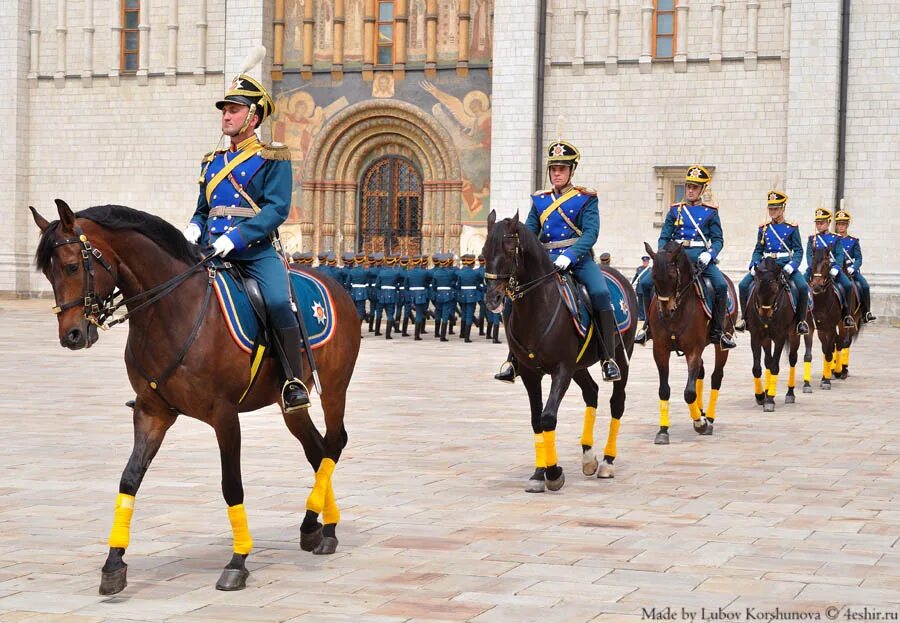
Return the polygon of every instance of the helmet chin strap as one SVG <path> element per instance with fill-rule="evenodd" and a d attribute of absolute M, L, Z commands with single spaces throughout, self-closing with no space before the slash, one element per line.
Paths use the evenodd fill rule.
<path fill-rule="evenodd" d="M 238 133 L 239 136 L 244 133 L 248 129 L 250 122 L 256 111 L 257 106 L 254 102 L 254 104 L 250 105 L 248 113 L 246 118 Z"/>

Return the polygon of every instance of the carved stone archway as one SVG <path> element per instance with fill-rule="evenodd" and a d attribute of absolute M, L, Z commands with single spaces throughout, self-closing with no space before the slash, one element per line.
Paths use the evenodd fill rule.
<path fill-rule="evenodd" d="M 302 178 L 302 194 L 300 210 L 292 215 L 292 222 L 300 224 L 303 249 L 314 253 L 355 251 L 358 229 L 358 190 L 363 171 L 376 158 L 388 155 L 402 156 L 412 161 L 423 175 L 424 201 L 422 228 L 422 252 L 427 253 L 457 249 L 461 230 L 462 185 L 458 155 L 448 133 L 429 115 L 417 107 L 402 101 L 369 100 L 348 107 L 330 119 L 318 134 L 305 159 Z"/>

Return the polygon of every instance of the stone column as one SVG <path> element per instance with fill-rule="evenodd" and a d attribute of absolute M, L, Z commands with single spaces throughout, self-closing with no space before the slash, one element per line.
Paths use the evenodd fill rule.
<path fill-rule="evenodd" d="M 395 0 L 395 21 L 394 56 L 393 75 L 396 80 L 403 80 L 405 76 L 408 40 L 407 34 L 408 30 L 408 9 L 407 0 Z"/>
<path fill-rule="evenodd" d="M 67 4 L 66 0 L 57 0 L 57 23 L 56 30 L 57 36 L 56 45 L 57 56 L 56 71 L 54 77 L 55 83 L 58 88 L 62 88 L 64 84 L 66 72 L 67 32 L 66 22 L 67 10 Z"/>
<path fill-rule="evenodd" d="M 120 0 L 109 0 L 110 4 L 108 8 L 111 21 L 111 44 L 109 49 L 110 53 L 110 68 L 108 73 L 110 86 L 118 86 L 119 80 L 121 57 L 121 50 L 122 24 Z"/>
<path fill-rule="evenodd" d="M 783 17 L 784 21 L 783 30 L 783 38 L 781 62 L 782 68 L 785 70 L 789 69 L 790 61 L 791 35 L 791 0 L 785 0 L 783 4 Z"/>
<path fill-rule="evenodd" d="M 272 81 L 279 81 L 283 79 L 283 59 L 285 19 L 285 0 L 275 0 L 273 27 L 273 62 L 271 74 Z"/>
<path fill-rule="evenodd" d="M 653 38 L 653 25 L 654 7 L 653 0 L 644 0 L 641 9 L 641 53 L 639 59 L 639 69 L 640 73 L 650 73 L 652 60 Z"/>
<path fill-rule="evenodd" d="M 546 39 L 544 64 L 549 67 L 552 61 L 552 30 L 554 18 L 553 4 L 553 0 L 546 0 L 545 35 Z"/>
<path fill-rule="evenodd" d="M 177 84 L 177 53 L 179 24 L 178 9 L 178 0 L 169 0 L 168 42 L 167 55 L 167 67 L 165 72 L 167 85 L 173 85 Z"/>
<path fill-rule="evenodd" d="M 333 81 L 340 81 L 343 76 L 344 41 L 345 23 L 345 5 L 344 0 L 334 0 L 333 39 L 333 54 L 331 75 Z"/>
<path fill-rule="evenodd" d="M 585 24 L 587 12 L 586 4 L 586 0 L 577 0 L 575 11 L 575 52 L 572 67 L 572 75 L 580 76 L 584 74 L 585 46 Z"/>
<path fill-rule="evenodd" d="M 92 87 L 93 64 L 93 56 L 94 34 L 95 30 L 94 23 L 94 0 L 85 0 L 84 14 L 85 18 L 85 24 L 83 27 L 83 60 L 84 64 L 81 74 L 83 87 L 88 88 Z"/>
<path fill-rule="evenodd" d="M 747 38 L 746 49 L 744 57 L 744 65 L 746 70 L 755 70 L 757 66 L 758 50 L 758 20 L 760 5 L 759 0 L 748 0 L 747 5 Z"/>
<path fill-rule="evenodd" d="M 436 48 L 437 26 L 438 15 L 437 8 L 437 0 L 427 0 L 425 20 L 426 24 L 426 52 L 425 73 L 426 77 L 431 78 L 436 77 Z"/>
<path fill-rule="evenodd" d="M 687 71 L 688 43 L 688 26 L 689 0 L 679 0 L 676 4 L 676 17 L 677 21 L 676 46 L 674 57 L 674 71 L 677 73 L 683 73 Z"/>
<path fill-rule="evenodd" d="M 36 83 L 40 68 L 40 0 L 32 0 L 31 5 L 31 11 L 29 29 L 29 70 L 27 78 L 32 87 Z"/>
<path fill-rule="evenodd" d="M 207 0 L 198 0 L 197 13 L 198 20 L 196 24 L 197 48 L 197 62 L 194 71 L 194 83 L 200 85 L 205 84 L 206 69 L 207 61 L 207 39 L 208 33 L 207 10 Z"/>
<path fill-rule="evenodd" d="M 618 49 L 619 19 L 620 11 L 619 4 L 619 0 L 609 0 L 608 13 L 608 44 L 607 57 L 605 65 L 605 73 L 608 75 L 614 75 L 618 73 Z"/>
<path fill-rule="evenodd" d="M 149 62 L 150 40 L 150 24 L 149 20 L 150 6 L 150 0 L 143 0 L 140 2 L 139 23 L 138 27 L 139 35 L 139 47 L 137 77 L 136 83 L 140 86 L 147 86 L 149 83 Z"/>
<path fill-rule="evenodd" d="M 723 0 L 714 0 L 712 7 L 712 34 L 711 49 L 709 59 L 709 63 L 711 71 L 721 71 L 723 43 L 723 22 L 725 5 Z"/>
<path fill-rule="evenodd" d="M 303 30 L 303 60 L 301 68 L 301 77 L 305 80 L 312 80 L 313 51 L 313 33 L 315 20 L 314 19 L 314 4 L 311 0 L 304 3 Z M 306 236 L 304 234 L 304 245 Z"/>
<path fill-rule="evenodd" d="M 456 70 L 458 76 L 466 76 L 468 73 L 469 31 L 470 19 L 470 0 L 459 0 L 458 27 L 458 49 Z"/>

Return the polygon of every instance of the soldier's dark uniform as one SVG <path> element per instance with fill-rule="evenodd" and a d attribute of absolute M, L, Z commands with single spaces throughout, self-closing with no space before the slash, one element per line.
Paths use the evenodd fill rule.
<path fill-rule="evenodd" d="M 357 309 L 361 324 L 367 321 L 367 317 L 366 303 L 368 299 L 367 295 L 370 272 L 368 268 L 364 264 L 366 257 L 364 253 L 360 253 L 355 256 L 354 266 L 348 272 L 347 278 L 350 288 L 350 293 Z"/>
<path fill-rule="evenodd" d="M 375 284 L 377 291 L 378 305 L 376 311 L 375 336 L 381 336 L 382 313 L 383 312 L 386 326 L 385 333 L 385 339 L 392 339 L 392 331 L 394 327 L 394 320 L 395 308 L 398 301 L 398 288 L 403 279 L 403 275 L 396 263 L 400 258 L 396 256 L 389 256 L 384 258 L 383 265 L 377 273 Z"/>
<path fill-rule="evenodd" d="M 475 267 L 476 256 L 467 254 L 462 256 L 461 260 L 462 266 L 457 272 L 458 293 L 457 298 L 460 304 L 462 313 L 461 336 L 467 344 L 471 342 L 470 334 L 474 321 L 475 308 L 483 288 L 483 276 Z"/>
<path fill-rule="evenodd" d="M 454 291 L 456 283 L 456 274 L 451 265 L 453 255 L 445 254 L 437 254 L 433 256 L 435 267 L 431 275 L 431 284 L 434 295 L 436 336 L 440 335 L 440 340 L 446 342 L 447 331 L 455 302 Z"/>
<path fill-rule="evenodd" d="M 367 298 L 369 303 L 368 321 L 369 325 L 368 328 L 369 332 L 373 332 L 375 317 L 378 310 L 377 288 L 375 283 L 384 258 L 383 252 L 369 254 L 367 257 L 369 273 L 368 278 Z"/>
<path fill-rule="evenodd" d="M 816 233 L 808 237 L 806 253 L 806 260 L 807 266 L 806 277 L 809 282 L 812 275 L 812 265 L 814 250 L 818 248 L 828 248 L 831 259 L 830 274 L 840 293 L 844 326 L 850 328 L 855 327 L 855 323 L 850 312 L 849 304 L 852 285 L 843 269 L 846 260 L 843 245 L 839 236 L 827 230 L 822 233 Z M 818 208 L 815 213 L 815 222 L 830 223 L 832 216 L 831 211 L 824 208 Z"/>
<path fill-rule="evenodd" d="M 411 269 L 407 271 L 406 280 L 408 295 L 415 308 L 415 319 L 414 340 L 421 341 L 421 335 L 425 333 L 425 327 L 426 317 L 429 300 L 429 291 L 431 283 L 431 274 L 426 267 L 427 257 L 423 256 L 412 257 Z"/>
<path fill-rule="evenodd" d="M 413 258 L 404 255 L 400 257 L 399 264 L 398 264 L 403 278 L 398 290 L 399 294 L 399 300 L 397 316 L 401 323 L 400 328 L 402 337 L 408 337 L 408 326 L 412 315 L 413 303 L 408 288 L 408 274 Z"/>
<path fill-rule="evenodd" d="M 861 271 L 863 258 L 859 239 L 845 232 L 838 235 L 844 248 L 845 258 L 845 269 L 850 278 L 858 284 L 861 297 L 860 303 L 863 311 L 863 322 L 871 322 L 877 319 L 871 311 L 870 286 Z M 852 217 L 848 211 L 841 209 L 836 212 L 834 219 L 836 230 L 838 223 L 846 223 L 848 228 Z"/>

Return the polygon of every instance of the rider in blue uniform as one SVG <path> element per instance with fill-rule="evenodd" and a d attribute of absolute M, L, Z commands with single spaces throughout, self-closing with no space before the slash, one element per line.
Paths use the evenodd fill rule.
<path fill-rule="evenodd" d="M 715 262 L 724 245 L 722 229 L 717 207 L 703 203 L 702 196 L 711 180 L 708 170 L 701 165 L 692 165 L 688 170 L 685 180 L 685 196 L 683 201 L 672 205 L 668 212 L 658 240 L 658 248 L 664 247 L 667 242 L 674 241 L 682 245 L 691 261 L 702 271 L 702 275 L 709 278 L 714 291 L 713 313 L 710 325 L 710 341 L 719 344 L 722 349 L 733 349 L 736 345 L 732 337 L 724 328 L 727 305 L 727 282 Z M 652 276 L 649 271 L 640 279 L 639 286 L 645 302 L 645 323 L 635 338 L 635 343 L 644 344 L 651 338 L 649 323 L 649 307 L 653 292 Z"/>
<path fill-rule="evenodd" d="M 278 228 L 288 217 L 291 205 L 292 181 L 290 151 L 286 146 L 266 145 L 257 140 L 256 130 L 274 110 L 273 100 L 263 86 L 250 76 L 242 74 L 235 77 L 226 95 L 215 104 L 222 113 L 222 133 L 230 138 L 230 148 L 212 152 L 203 158 L 197 207 L 191 221 L 183 232 L 188 241 L 212 247 L 217 256 L 226 257 L 257 281 L 264 299 L 275 337 L 284 353 L 282 397 L 286 414 L 310 406 L 308 391 L 299 378 L 302 374 L 302 339 L 296 309 L 291 298 L 288 271 L 284 260 L 274 246 Z"/>
<path fill-rule="evenodd" d="M 593 258 L 592 249 L 599 236 L 600 222 L 596 192 L 586 188 L 572 185 L 571 181 L 580 158 L 580 151 L 573 145 L 560 139 L 549 145 L 547 170 L 553 188 L 536 192 L 531 196 L 531 208 L 524 226 L 537 235 L 559 271 L 571 270 L 578 281 L 585 285 L 592 303 L 594 324 L 601 344 L 601 371 L 604 382 L 621 380 L 621 373 L 614 359 L 617 327 L 609 291 L 603 273 Z M 505 382 L 513 382 L 515 375 L 515 362 L 511 354 L 495 378 Z"/>
<path fill-rule="evenodd" d="M 840 208 L 834 215 L 835 231 L 840 238 L 845 251 L 845 268 L 851 279 L 855 281 L 859 287 L 862 309 L 864 310 L 863 321 L 867 323 L 877 319 L 871 311 L 870 285 L 860 271 L 863 259 L 860 242 L 858 238 L 852 236 L 847 233 L 851 219 L 850 212 Z"/>
<path fill-rule="evenodd" d="M 818 248 L 830 248 L 829 253 L 831 257 L 831 266 L 829 272 L 840 293 L 843 321 L 845 327 L 852 328 L 856 326 L 849 309 L 850 294 L 852 286 L 846 274 L 842 269 L 845 264 L 845 258 L 844 247 L 839 236 L 829 230 L 832 215 L 831 211 L 821 207 L 816 209 L 815 216 L 816 233 L 809 237 L 806 252 L 807 271 L 806 278 L 810 279 L 812 275 L 812 265 L 814 250 Z"/>
<path fill-rule="evenodd" d="M 474 322 L 475 308 L 479 298 L 480 289 L 483 284 L 483 278 L 480 272 L 475 267 L 476 257 L 470 253 L 461 257 L 462 268 L 457 272 L 458 280 L 458 298 L 462 311 L 461 336 L 466 343 L 471 343 L 470 333 Z"/>
<path fill-rule="evenodd" d="M 795 319 L 797 334 L 804 335 L 810 332 L 806 321 L 809 289 L 806 281 L 798 270 L 803 258 L 803 250 L 802 241 L 797 224 L 785 221 L 784 217 L 787 195 L 777 190 L 770 190 L 767 196 L 767 207 L 770 220 L 759 227 L 748 273 L 744 276 L 739 285 L 739 292 L 742 314 L 742 318 L 735 328 L 740 332 L 746 328 L 745 320 L 748 301 L 755 273 L 755 268 L 764 258 L 773 258 L 782 270 L 793 282 L 797 289 L 798 301 Z"/>

